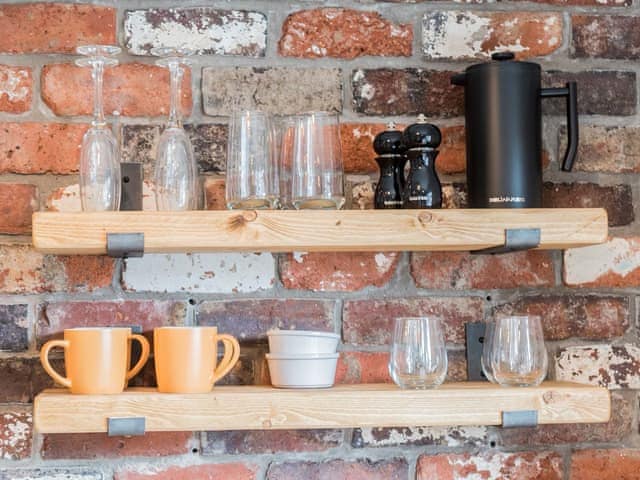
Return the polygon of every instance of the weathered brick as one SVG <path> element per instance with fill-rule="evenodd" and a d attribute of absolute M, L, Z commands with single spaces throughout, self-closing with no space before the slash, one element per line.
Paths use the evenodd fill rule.
<path fill-rule="evenodd" d="M 548 87 L 564 86 L 565 82 L 576 81 L 578 85 L 578 110 L 581 115 L 634 115 L 637 110 L 636 72 L 622 71 L 607 71 L 595 70 L 580 72 L 567 72 L 553 71 L 543 72 L 542 77 L 543 86 Z M 548 98 L 543 101 L 543 113 L 557 115 L 566 116 L 566 100 L 559 98 Z M 581 141 L 586 138 L 581 131 Z M 590 141 L 599 141 L 595 138 Z"/>
<path fill-rule="evenodd" d="M 222 178 L 207 178 L 204 182 L 205 208 L 207 210 L 226 210 L 226 199 L 225 180 Z"/>
<path fill-rule="evenodd" d="M 334 301 L 330 300 L 300 299 L 249 299 L 229 301 L 205 301 L 198 305 L 198 324 L 217 326 L 219 331 L 231 334 L 243 342 L 266 341 L 266 332 L 273 328 L 308 330 L 333 331 L 335 327 L 333 321 L 335 305 Z"/>
<path fill-rule="evenodd" d="M 0 378 L 2 378 L 2 389 L 0 389 L 0 403 L 20 403 L 31 402 L 35 394 L 40 393 L 34 386 L 34 373 L 39 366 L 39 359 L 35 358 L 13 357 L 9 358 L 0 358 Z M 42 382 L 35 382 L 40 386 Z"/>
<path fill-rule="evenodd" d="M 11 460 L 19 460 L 29 458 L 31 455 L 33 422 L 31 409 L 17 406 L 3 406 L 0 410 L 0 459 Z"/>
<path fill-rule="evenodd" d="M 29 111 L 31 107 L 33 90 L 32 68 L 6 65 L 0 65 L 0 112 L 6 112 L 16 114 L 23 113 Z M 2 21 L 0 16 L 0 22 Z"/>
<path fill-rule="evenodd" d="M 640 173 L 640 127 L 616 127 L 584 126 L 580 125 L 580 132 L 581 137 L 578 149 L 578 153 L 574 167 L 574 170 L 590 172 L 624 173 Z M 560 131 L 559 136 L 560 140 L 559 151 L 563 153 L 566 146 L 566 131 Z"/>
<path fill-rule="evenodd" d="M 80 191 L 78 182 L 67 186 L 54 189 L 48 196 L 45 202 L 45 210 L 59 212 L 78 212 L 82 211 L 80 196 Z M 142 210 L 151 211 L 157 211 L 155 196 L 155 188 L 153 182 L 147 180 L 143 180 L 142 187 Z"/>
<path fill-rule="evenodd" d="M 9 234 L 27 234 L 31 232 L 31 217 L 34 211 L 38 211 L 38 193 L 35 185 L 28 184 L 6 183 L 0 183 L 0 233 Z"/>
<path fill-rule="evenodd" d="M 624 335 L 630 325 L 630 303 L 628 298 L 615 296 L 577 295 L 546 295 L 540 296 L 524 297 L 516 301 L 501 305 L 496 308 L 496 314 L 522 314 L 540 316 L 543 323 L 545 340 L 562 340 L 573 337 L 577 337 L 590 340 L 609 339 Z"/>
<path fill-rule="evenodd" d="M 555 281 L 552 255 L 546 251 L 528 251 L 497 256 L 487 255 L 476 255 L 459 252 L 439 252 L 413 253 L 411 260 L 411 273 L 418 287 L 433 289 L 507 289 L 525 286 L 546 287 L 553 286 Z"/>
<path fill-rule="evenodd" d="M 77 124 L 39 123 L 26 122 L 24 123 L 0 123 L 0 173 L 35 174 L 45 173 L 62 174 L 74 173 L 78 171 L 82 138 L 87 129 L 87 125 Z"/>
<path fill-rule="evenodd" d="M 184 127 L 191 141 L 194 151 L 195 158 L 201 173 L 224 173 L 226 169 L 227 139 L 227 126 L 220 124 L 188 124 Z M 122 162 L 142 163 L 144 172 L 145 178 L 150 179 L 154 178 L 157 145 L 163 128 L 158 125 L 124 125 L 122 129 Z"/>
<path fill-rule="evenodd" d="M 416 480 L 456 480 L 466 478 L 472 478 L 534 480 L 561 480 L 563 476 L 563 460 L 559 454 L 551 452 L 529 452 L 507 453 L 488 451 L 474 455 L 470 454 L 451 454 L 421 455 L 418 460 L 416 476 Z"/>
<path fill-rule="evenodd" d="M 633 480 L 638 478 L 638 473 L 640 470 L 640 450 L 626 449 L 602 449 L 598 450 L 590 449 L 585 449 L 572 452 L 570 467 L 570 480 Z"/>
<path fill-rule="evenodd" d="M 393 277 L 400 257 L 398 253 L 350 253 L 298 253 L 288 254 L 280 258 L 280 276 L 285 288 L 318 291 L 357 291 L 371 286 L 380 287 L 384 285 Z"/>
<path fill-rule="evenodd" d="M 334 68 L 237 67 L 206 67 L 202 71 L 203 107 L 206 114 L 212 116 L 222 116 L 229 115 L 235 110 L 256 109 L 282 115 L 299 113 L 316 110 L 342 112 L 342 74 L 340 69 Z"/>
<path fill-rule="evenodd" d="M 608 423 L 586 424 L 578 424 L 540 425 L 534 428 L 518 428 L 500 429 L 501 445 L 509 447 L 523 445 L 527 446 L 593 442 L 621 442 L 631 433 L 633 413 L 631 404 L 619 394 L 612 394 L 611 419 Z"/>
<path fill-rule="evenodd" d="M 489 57 L 495 50 L 505 50 L 512 51 L 520 58 L 525 58 L 549 55 L 561 47 L 563 34 L 563 21 L 561 13 L 523 12 L 496 12 L 488 13 L 473 11 L 443 11 L 426 13 L 423 18 L 422 27 L 423 34 L 422 39 L 423 53 L 427 59 L 473 59 Z"/>
<path fill-rule="evenodd" d="M 368 115 L 415 115 L 422 113 L 429 117 L 444 118 L 462 116 L 464 111 L 464 92 L 462 88 L 451 85 L 450 79 L 454 72 L 450 71 L 428 70 L 412 68 L 396 69 L 383 68 L 379 69 L 358 69 L 353 72 L 352 81 L 353 105 L 356 112 Z"/>
<path fill-rule="evenodd" d="M 122 279 L 124 290 L 135 291 L 180 292 L 184 291 L 195 292 L 224 293 L 251 292 L 273 288 L 275 281 L 275 262 L 271 253 L 254 254 L 148 254 L 141 258 L 126 258 Z"/>
<path fill-rule="evenodd" d="M 163 116 L 168 114 L 169 104 L 169 70 L 160 66 L 138 63 L 126 63 L 105 70 L 104 79 L 104 107 L 107 114 L 117 111 L 124 116 Z M 93 109 L 93 86 L 90 69 L 67 63 L 44 65 L 41 75 L 41 94 L 44 101 L 54 114 L 63 116 L 90 115 Z M 186 69 L 181 86 L 180 106 L 184 116 L 189 115 L 192 107 L 191 78 L 190 70 Z"/>
<path fill-rule="evenodd" d="M 338 459 L 319 462 L 308 461 L 283 463 L 272 463 L 268 469 L 266 479 L 271 480 L 303 479 L 312 480 L 336 479 L 355 480 L 404 480 L 408 475 L 408 464 L 404 458 L 390 458 L 388 459 L 375 461 L 368 459 L 360 459 L 351 461 Z"/>
<path fill-rule="evenodd" d="M 411 316 L 423 316 L 434 315 L 442 319 L 447 343 L 464 344 L 464 323 L 483 320 L 483 299 L 479 297 L 411 297 L 410 298 L 375 300 L 345 300 L 343 311 L 343 339 L 345 343 L 357 345 L 385 345 L 390 344 L 395 318 Z"/>
<path fill-rule="evenodd" d="M 60 459 L 99 459 L 140 456 L 156 457 L 189 453 L 196 443 L 191 432 L 148 432 L 144 436 L 132 437 L 110 437 L 102 433 L 76 434 L 72 435 L 66 434 L 50 434 L 44 436 L 40 452 L 43 459 L 47 460 Z"/>
<path fill-rule="evenodd" d="M 22 304 L 13 304 L 9 305 L 0 305 L 0 351 L 8 351 L 17 352 L 27 350 L 29 345 L 28 333 L 29 329 L 28 309 L 28 305 Z"/>
<path fill-rule="evenodd" d="M 279 43 L 279 54 L 285 56 L 314 58 L 329 57 L 351 59 L 361 56 L 412 56 L 413 29 L 411 24 L 395 24 L 376 12 L 339 8 L 319 8 L 295 12 L 289 15 L 283 24 L 281 37 Z"/>
<path fill-rule="evenodd" d="M 0 480 L 35 480 L 39 479 L 46 480 L 107 480 L 103 473 L 90 467 L 66 468 L 57 468 L 44 467 L 40 468 L 3 469 L 0 469 Z"/>
<path fill-rule="evenodd" d="M 608 15 L 572 15 L 572 57 L 577 58 L 604 58 L 629 60 L 634 59 L 640 59 L 640 17 L 634 16 Z"/>
<path fill-rule="evenodd" d="M 183 8 L 135 10 L 125 10 L 124 26 L 125 44 L 130 53 L 137 55 L 149 55 L 153 47 L 172 47 L 179 48 L 187 45 L 199 55 L 237 55 L 255 57 L 265 56 L 267 25 L 267 17 L 260 12 L 237 10 L 225 10 L 206 7 L 198 8 Z"/>
<path fill-rule="evenodd" d="M 77 46 L 87 44 L 116 44 L 116 9 L 97 5 L 54 3 L 28 3 L 26 4 L 7 4 L 0 6 L 0 31 L 4 33 L 0 38 L 0 52 L 13 54 L 26 53 L 74 53 Z"/>
<path fill-rule="evenodd" d="M 610 186 L 603 186 L 593 183 L 557 183 L 545 182 L 543 193 L 543 207 L 548 208 L 606 208 L 609 226 L 622 226 L 634 222 L 634 213 L 631 186 L 622 184 Z"/>
<path fill-rule="evenodd" d="M 617 237 L 609 239 L 606 243 L 585 247 L 565 250 L 563 275 L 564 283 L 569 286 L 592 287 L 631 287 L 640 285 L 640 237 L 623 238 Z"/>
<path fill-rule="evenodd" d="M 243 454 L 274 454 L 278 452 L 316 452 L 323 451 L 340 446 L 342 442 L 344 434 L 343 430 L 329 429 L 323 430 L 288 430 L 266 431 L 262 430 L 246 431 L 207 432 L 202 442 L 201 451 L 202 455 Z"/>
<path fill-rule="evenodd" d="M 476 427 L 463 426 L 461 427 L 408 427 L 386 428 L 371 428 L 355 429 L 352 438 L 352 448 L 374 447 L 411 446 L 427 446 L 470 447 L 483 446 L 488 443 L 488 427 L 480 426 Z"/>
<path fill-rule="evenodd" d="M 557 380 L 598 385 L 613 389 L 628 388 L 635 389 L 640 388 L 640 348 L 630 344 L 623 345 L 609 345 L 571 346 L 560 349 L 556 356 L 555 363 L 555 375 Z"/>
<path fill-rule="evenodd" d="M 116 471 L 114 476 L 114 480 L 184 480 L 190 479 L 213 480 L 254 480 L 258 478 L 256 473 L 258 469 L 255 465 L 240 463 L 222 463 L 218 464 L 187 466 L 151 467 L 147 465 L 143 465 L 137 468 L 135 466 L 125 467 Z"/>

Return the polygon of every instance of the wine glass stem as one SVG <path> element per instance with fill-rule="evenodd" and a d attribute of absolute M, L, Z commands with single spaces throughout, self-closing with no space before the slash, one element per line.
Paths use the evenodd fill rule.
<path fill-rule="evenodd" d="M 94 98 L 93 125 L 104 125 L 105 123 L 103 104 L 103 86 L 104 60 L 97 58 L 92 64 L 92 74 L 94 85 Z"/>
<path fill-rule="evenodd" d="M 179 111 L 180 91 L 180 86 L 183 75 L 183 70 L 178 62 L 172 62 L 168 64 L 170 72 L 170 100 L 169 127 L 181 127 L 181 120 Z"/>

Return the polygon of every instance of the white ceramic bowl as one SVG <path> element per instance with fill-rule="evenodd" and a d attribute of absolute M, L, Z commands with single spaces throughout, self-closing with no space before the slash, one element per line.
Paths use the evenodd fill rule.
<path fill-rule="evenodd" d="M 327 354 L 336 352 L 340 336 L 334 333 L 314 331 L 294 330 L 272 330 L 267 332 L 269 344 L 269 349 L 271 354 Z"/>
<path fill-rule="evenodd" d="M 337 352 L 331 354 L 309 355 L 289 355 L 265 354 L 268 362 L 272 386 L 280 388 L 327 388 L 333 386 L 335 379 L 336 368 L 339 355 Z"/>

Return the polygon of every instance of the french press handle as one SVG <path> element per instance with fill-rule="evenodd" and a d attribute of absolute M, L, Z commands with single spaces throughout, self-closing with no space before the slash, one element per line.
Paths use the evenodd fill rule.
<path fill-rule="evenodd" d="M 562 165 L 562 171 L 571 171 L 577 154 L 578 143 L 579 139 L 578 113 L 577 102 L 577 82 L 567 82 L 565 88 L 545 88 L 541 89 L 541 97 L 545 98 L 550 97 L 566 97 L 567 129 L 568 138 L 567 147 Z"/>

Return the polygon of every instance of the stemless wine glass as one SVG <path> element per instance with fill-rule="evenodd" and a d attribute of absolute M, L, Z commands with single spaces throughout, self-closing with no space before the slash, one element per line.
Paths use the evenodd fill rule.
<path fill-rule="evenodd" d="M 292 175 L 292 196 L 295 209 L 341 209 L 345 202 L 343 182 L 343 167 L 338 115 L 333 113 L 325 112 L 312 112 L 297 117 L 294 137 Z"/>
<path fill-rule="evenodd" d="M 447 371 L 448 362 L 445 342 L 440 320 L 434 317 L 417 317 L 413 318 L 396 318 L 389 364 L 389 372 L 394 382 L 402 388 L 423 389 L 436 387 L 444 381 Z"/>
<path fill-rule="evenodd" d="M 481 358 L 481 369 L 486 378 L 492 383 L 497 383 L 494 377 L 491 365 L 491 358 L 493 346 L 494 322 L 487 322 L 485 325 L 485 332 L 483 338 L 483 346 Z"/>
<path fill-rule="evenodd" d="M 186 48 L 158 47 L 152 49 L 151 54 L 162 57 L 155 64 L 168 68 L 170 73 L 170 106 L 168 123 L 159 140 L 157 148 L 155 171 L 155 194 L 158 210 L 170 211 L 193 210 L 198 208 L 199 196 L 198 171 L 191 142 L 182 126 L 180 110 L 181 85 L 185 66 L 189 64 L 185 56 L 192 55 L 192 51 Z"/>
<path fill-rule="evenodd" d="M 226 195 L 227 207 L 231 209 L 264 209 L 277 208 L 279 200 L 279 186 L 277 157 L 275 153 L 274 128 L 271 118 L 267 113 L 260 111 L 238 111 L 233 113 L 230 118 L 226 178 Z"/>
<path fill-rule="evenodd" d="M 502 386 L 535 386 L 540 384 L 547 374 L 548 358 L 544 340 L 540 317 L 536 316 L 510 316 L 497 319 L 492 340 L 491 366 L 494 378 Z"/>
<path fill-rule="evenodd" d="M 117 65 L 118 61 L 112 57 L 121 51 L 120 47 L 107 45 L 85 45 L 77 48 L 77 53 L 86 57 L 75 60 L 76 66 L 92 67 L 92 78 L 94 87 L 93 118 L 91 126 L 83 136 L 80 163 L 80 197 L 83 211 L 119 211 L 121 196 L 121 180 L 119 152 L 116 140 L 105 120 L 103 108 L 103 82 L 104 68 Z"/>
<path fill-rule="evenodd" d="M 279 181 L 280 207 L 284 209 L 289 209 L 293 208 L 292 197 L 292 176 L 293 152 L 294 140 L 296 124 L 296 116 L 283 116 L 276 119 L 276 146 L 275 150 L 277 157 L 279 172 Z"/>

